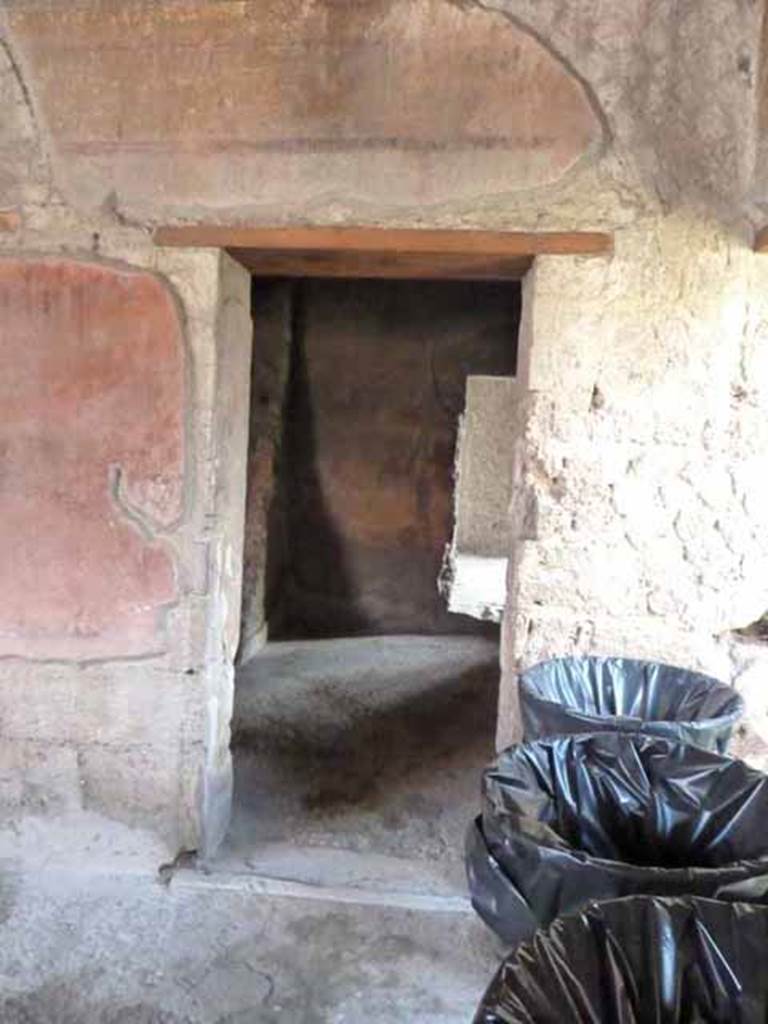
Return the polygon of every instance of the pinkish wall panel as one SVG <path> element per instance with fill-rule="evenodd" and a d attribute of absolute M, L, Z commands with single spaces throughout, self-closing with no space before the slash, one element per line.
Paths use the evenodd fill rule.
<path fill-rule="evenodd" d="M 70 199 L 91 209 L 105 202 L 156 215 L 208 206 L 231 211 L 273 203 L 280 209 L 331 195 L 417 204 L 543 185 L 558 179 L 602 142 L 602 127 L 584 87 L 549 49 L 498 12 L 448 0 L 257 0 L 234 3 L 205 0 L 52 3 L 48 0 L 26 0 L 8 5 L 12 38 L 25 60 L 44 121 L 50 132 L 57 180 Z"/>
<path fill-rule="evenodd" d="M 84 659 L 146 654 L 163 648 L 162 613 L 177 597 L 173 557 L 158 533 L 171 528 L 182 514 L 184 445 L 184 354 L 182 330 L 174 300 L 162 283 L 150 274 L 68 260 L 7 260 L 0 261 L 0 340 L 4 368 L 0 380 L 0 654 L 44 658 Z"/>

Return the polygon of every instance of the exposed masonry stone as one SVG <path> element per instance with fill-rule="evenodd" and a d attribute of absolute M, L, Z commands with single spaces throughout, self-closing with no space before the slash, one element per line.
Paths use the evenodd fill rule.
<path fill-rule="evenodd" d="M 734 681 L 731 630 L 759 618 L 768 600 L 768 545 L 759 508 L 768 507 L 768 456 L 764 445 L 767 408 L 746 362 L 756 358 L 767 314 L 762 263 L 716 225 L 670 217 L 641 226 L 618 241 L 616 256 L 608 263 L 540 259 L 527 286 L 531 308 L 528 380 L 536 394 L 525 429 L 526 446 L 520 457 L 521 485 L 514 498 L 520 520 L 535 521 L 535 532 L 516 544 L 511 581 L 514 618 L 506 623 L 510 644 L 504 690 L 514 690 L 516 667 L 552 654 L 593 651 L 636 653 L 702 667 Z M 499 726 L 501 743 L 515 734 L 513 695 L 507 692 Z M 634 256 L 645 249 L 666 252 L 663 266 L 648 267 Z M 596 383 L 605 400 L 597 411 L 590 400 Z M 601 345 L 583 346 L 584 338 L 600 338 Z"/>

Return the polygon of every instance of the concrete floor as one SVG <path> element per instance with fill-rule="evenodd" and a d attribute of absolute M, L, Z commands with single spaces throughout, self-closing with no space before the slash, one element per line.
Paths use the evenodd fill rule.
<path fill-rule="evenodd" d="M 233 723 L 233 746 L 236 786 L 230 850 L 243 853 L 267 842 L 351 850 L 445 864 L 460 864 L 466 823 L 477 812 L 481 770 L 493 754 L 499 669 L 497 643 L 487 638 L 398 636 L 272 644 L 238 672 Z"/>
<path fill-rule="evenodd" d="M 4 875 L 0 900 L 0 1020 L 5 1024 L 289 1024 L 466 1024 L 492 969 L 493 955 L 484 931 L 471 915 L 451 905 L 418 910 L 339 899 L 322 893 L 268 892 L 263 884 L 184 872 L 167 887 L 146 878 L 49 873 L 24 879 Z"/>
<path fill-rule="evenodd" d="M 178 870 L 162 883 L 142 865 L 140 836 L 109 834 L 109 823 L 96 823 L 78 864 L 64 856 L 68 833 L 44 829 L 37 841 L 41 854 L 37 870 L 20 872 L 0 845 L 0 1023 L 5 1024 L 432 1024 L 468 1024 L 502 951 L 474 915 L 466 895 L 461 854 L 464 828 L 477 806 L 479 773 L 492 751 L 498 669 L 496 644 L 471 638 L 379 638 L 271 646 L 239 674 L 235 716 L 237 801 L 230 841 L 214 864 Z M 119 873 L 94 873 L 100 843 L 118 843 L 124 857 Z M 29 853 L 37 839 L 31 834 L 24 839 Z"/>

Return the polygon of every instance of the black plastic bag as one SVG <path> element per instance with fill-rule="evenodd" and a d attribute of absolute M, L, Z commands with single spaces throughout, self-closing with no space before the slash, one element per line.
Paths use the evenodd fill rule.
<path fill-rule="evenodd" d="M 768 906 L 768 875 L 758 875 L 744 880 L 730 883 L 719 888 L 714 894 L 716 899 L 734 902 L 742 902 L 757 903 Z"/>
<path fill-rule="evenodd" d="M 665 664 L 621 658 L 584 657 L 555 659 L 541 663 L 521 673 L 519 680 L 519 692 L 524 740 L 529 741 L 547 736 L 602 731 L 644 732 L 667 737 L 724 753 L 735 725 L 744 712 L 744 699 L 729 686 L 711 677 Z"/>
<path fill-rule="evenodd" d="M 467 841 L 467 870 L 472 901 L 479 914 L 505 942 L 514 943 L 533 931 L 533 921 L 544 927 L 560 914 L 579 909 L 588 901 L 640 894 L 713 896 L 720 887 L 768 873 L 768 777 L 739 761 L 661 737 L 608 732 L 551 738 L 509 748 L 483 774 L 483 814 L 470 828 Z"/>
<path fill-rule="evenodd" d="M 540 931 L 505 960 L 481 1002 L 473 1024 L 701 1024 L 764 1024 L 768 1019 L 768 907 L 693 898 L 666 898 L 638 896 L 589 905 L 581 914 L 559 918 L 547 931 Z"/>

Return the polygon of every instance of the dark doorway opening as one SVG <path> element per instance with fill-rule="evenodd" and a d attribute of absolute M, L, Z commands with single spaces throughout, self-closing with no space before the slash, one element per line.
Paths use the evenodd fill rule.
<path fill-rule="evenodd" d="M 515 375 L 521 299 L 520 281 L 315 279 L 253 281 L 254 342 L 248 508 L 246 528 L 243 615 L 243 652 L 236 682 L 233 733 L 236 797 L 229 853 L 264 871 L 293 862 L 298 876 L 331 870 L 318 851 L 332 849 L 364 858 L 347 862 L 367 879 L 382 866 L 369 856 L 396 857 L 394 872 L 404 872 L 400 857 L 425 864 L 426 875 L 450 873 L 460 888 L 462 833 L 475 808 L 479 773 L 493 751 L 498 677 L 498 624 L 449 612 L 437 586 L 444 555 L 453 535 L 456 448 L 468 377 Z"/>
<path fill-rule="evenodd" d="M 289 365 L 275 462 L 276 478 L 267 533 L 265 615 L 271 640 L 391 634 L 489 633 L 489 624 L 448 612 L 436 586 L 445 549 L 452 536 L 456 439 L 468 375 L 514 376 L 520 308 L 519 282 L 310 280 L 294 282 L 283 302 L 284 332 L 289 333 Z M 270 287 L 258 281 L 254 287 L 256 344 L 259 339 L 259 309 Z M 254 574 L 246 563 L 245 588 Z"/>

